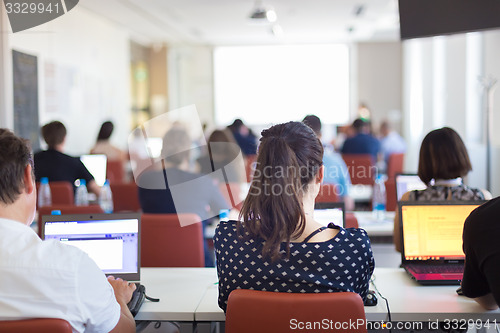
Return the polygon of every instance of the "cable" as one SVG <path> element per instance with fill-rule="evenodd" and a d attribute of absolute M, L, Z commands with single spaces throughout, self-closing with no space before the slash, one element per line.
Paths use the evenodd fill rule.
<path fill-rule="evenodd" d="M 377 287 L 375 283 L 375 275 L 373 274 L 370 280 L 370 282 L 373 286 L 377 295 L 381 297 L 385 302 L 387 311 L 388 319 L 389 322 L 392 322 L 392 319 L 389 304 L 388 300 L 381 294 Z M 391 332 L 391 329 L 389 329 L 389 332 Z"/>
<path fill-rule="evenodd" d="M 147 295 L 145 295 L 145 298 L 150 301 L 153 302 L 158 302 L 161 300 L 158 298 L 153 298 Z"/>

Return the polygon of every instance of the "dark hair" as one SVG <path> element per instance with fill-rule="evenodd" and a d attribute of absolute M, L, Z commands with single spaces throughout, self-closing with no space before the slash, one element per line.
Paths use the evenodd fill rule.
<path fill-rule="evenodd" d="M 237 144 L 231 131 L 227 129 L 228 130 L 214 130 L 211 134 L 208 139 L 208 149 L 209 153 L 213 158 L 213 154 L 226 156 L 231 159 L 234 159 L 239 152 L 239 149 L 235 150 L 230 148 L 238 148 Z M 235 146 L 229 145 L 210 145 L 210 143 L 216 143 L 214 142 L 227 143 L 231 143 Z"/>
<path fill-rule="evenodd" d="M 418 175 L 424 183 L 429 184 L 432 179 L 452 179 L 465 176 L 472 168 L 467 150 L 462 140 L 456 131 L 448 127 L 444 127 L 430 132 L 426 135 L 422 142 L 420 150 L 418 170 Z"/>
<path fill-rule="evenodd" d="M 100 130 L 98 134 L 97 141 L 105 140 L 109 139 L 114 129 L 114 126 L 112 122 L 110 121 L 105 121 L 101 126 Z"/>
<path fill-rule="evenodd" d="M 237 131 L 241 128 L 240 127 L 244 125 L 242 120 L 238 118 L 239 119 L 235 119 L 231 125 L 227 126 L 232 132 Z"/>
<path fill-rule="evenodd" d="M 301 121 L 310 127 L 316 134 L 318 136 L 322 135 L 321 134 L 322 125 L 319 117 L 318 117 L 314 115 L 308 115 Z"/>
<path fill-rule="evenodd" d="M 302 198 L 307 186 L 317 174 L 322 164 L 323 148 L 318 138 L 311 128 L 300 122 L 290 122 L 276 125 L 262 131 L 254 175 L 249 192 L 243 204 L 238 223 L 238 233 L 244 230 L 252 237 L 258 237 L 265 240 L 261 254 L 274 260 L 280 259 L 280 247 L 282 242 L 286 242 L 286 252 L 289 257 L 291 238 L 302 235 L 305 225 L 305 215 L 302 204 Z"/>
<path fill-rule="evenodd" d="M 352 126 L 357 133 L 358 133 L 363 129 L 369 127 L 370 127 L 370 123 L 360 118 L 358 118 L 353 122 Z"/>
<path fill-rule="evenodd" d="M 180 165 L 187 159 L 189 159 L 190 150 L 191 146 L 191 140 L 187 132 L 184 128 L 180 126 L 174 125 L 171 129 L 167 131 L 163 138 L 163 143 L 161 155 L 167 161 L 171 163 L 176 166 Z"/>
<path fill-rule="evenodd" d="M 27 165 L 31 165 L 33 171 L 33 160 L 28 141 L 18 137 L 11 132 L 10 130 L 1 128 L 0 132 L 0 202 L 3 204 L 10 204 L 14 203 L 22 192 L 22 188 L 24 185 L 24 172 Z M 34 180 L 34 174 L 32 174 L 33 178 Z"/>
<path fill-rule="evenodd" d="M 45 125 L 41 128 L 41 132 L 43 137 L 49 148 L 54 149 L 57 145 L 62 143 L 66 136 L 67 132 L 65 126 L 61 122 L 57 121 L 53 121 Z"/>

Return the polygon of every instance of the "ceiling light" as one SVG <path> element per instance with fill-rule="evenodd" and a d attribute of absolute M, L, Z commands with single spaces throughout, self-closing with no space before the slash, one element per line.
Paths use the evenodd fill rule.
<path fill-rule="evenodd" d="M 263 6 L 261 2 L 260 1 L 256 1 L 254 8 L 251 13 L 249 17 L 252 21 L 254 23 L 262 23 L 266 24 L 276 22 L 277 18 L 277 15 L 274 9 Z"/>

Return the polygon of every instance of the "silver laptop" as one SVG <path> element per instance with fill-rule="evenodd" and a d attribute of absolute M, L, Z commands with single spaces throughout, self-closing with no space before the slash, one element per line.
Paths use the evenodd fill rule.
<path fill-rule="evenodd" d="M 417 174 L 397 174 L 395 178 L 396 185 L 396 189 L 397 201 L 400 201 L 403 194 L 409 191 L 418 190 L 422 190 L 427 188 L 426 184 L 421 180 Z"/>
<path fill-rule="evenodd" d="M 140 282 L 140 214 L 83 214 L 81 215 L 46 215 L 42 217 L 42 239 L 53 239 L 79 248 L 88 254 L 105 274 L 121 278 L 130 282 Z"/>
<path fill-rule="evenodd" d="M 334 203 L 316 203 L 314 211 L 314 220 L 326 226 L 330 223 L 334 223 L 334 224 L 343 228 L 345 227 L 345 207 L 343 202 L 338 202 Z"/>

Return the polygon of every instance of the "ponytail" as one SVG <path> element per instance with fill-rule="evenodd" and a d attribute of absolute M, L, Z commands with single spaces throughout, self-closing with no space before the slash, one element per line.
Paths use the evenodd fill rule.
<path fill-rule="evenodd" d="M 249 192 L 243 204 L 238 225 L 238 232 L 246 231 L 250 237 L 258 237 L 264 240 L 262 255 L 274 261 L 281 258 L 280 247 L 283 241 L 286 246 L 286 256 L 289 257 L 290 251 L 290 241 L 303 233 L 305 226 L 305 216 L 302 199 L 309 183 L 317 174 L 322 162 L 323 149 L 318 139 L 312 130 L 304 124 L 296 122 L 291 122 L 274 126 L 262 132 L 254 175 Z"/>

